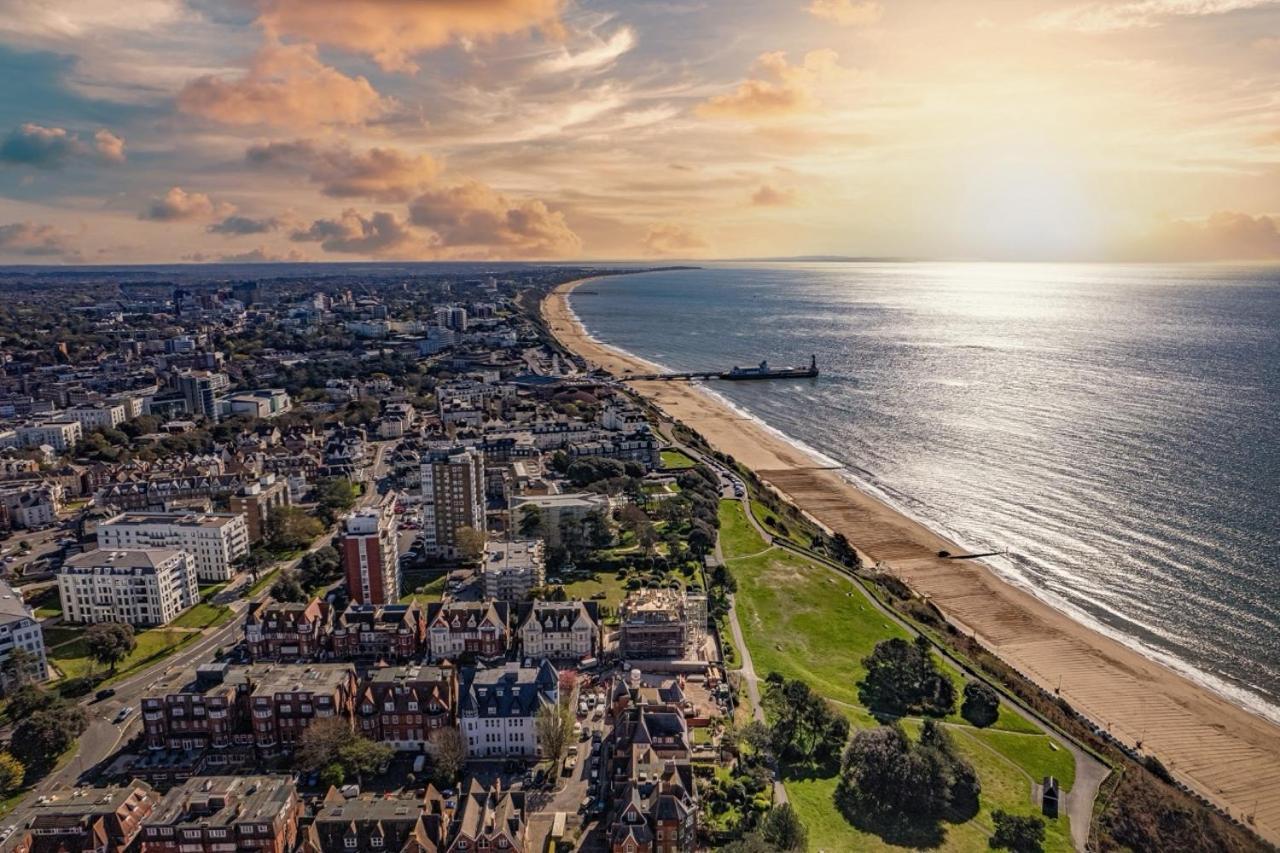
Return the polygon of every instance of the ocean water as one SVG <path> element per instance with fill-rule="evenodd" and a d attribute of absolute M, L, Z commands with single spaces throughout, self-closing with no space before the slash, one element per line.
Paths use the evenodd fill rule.
<path fill-rule="evenodd" d="M 572 297 L 571 305 L 594 337 L 673 369 L 717 369 L 757 363 L 800 364 L 816 353 L 822 373 L 816 380 L 708 384 L 715 392 L 782 433 L 840 462 L 851 479 L 970 549 L 1006 551 L 991 567 L 1038 595 L 1260 712 L 1280 719 L 1280 268 L 1197 266 L 789 263 L 723 266 L 595 280 Z"/>

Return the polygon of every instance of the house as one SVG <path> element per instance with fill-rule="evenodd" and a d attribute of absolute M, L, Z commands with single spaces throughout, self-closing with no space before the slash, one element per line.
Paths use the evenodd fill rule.
<path fill-rule="evenodd" d="M 596 655 L 601 647 L 601 622 L 598 605 L 595 601 L 574 600 L 565 602 L 535 601 L 522 604 L 518 609 L 517 634 L 521 641 L 521 656 L 557 660 L 578 660 Z"/>
<path fill-rule="evenodd" d="M 225 851 L 254 851 L 258 853 L 288 853 L 294 850 L 298 835 L 298 819 L 305 811 L 292 779 L 286 776 L 205 776 L 192 778 L 167 792 L 145 822 L 141 838 L 140 853 L 221 853 Z"/>
<path fill-rule="evenodd" d="M 281 602 L 260 603 L 251 607 L 245 623 L 245 641 L 252 660 L 302 661 L 315 659 L 327 646 L 329 631 L 328 606 L 317 598 L 305 603 Z"/>
<path fill-rule="evenodd" d="M 469 787 L 459 801 L 451 827 L 449 853 L 475 853 L 479 851 L 510 851 L 514 853 L 524 853 L 528 848 L 528 829 L 526 821 L 524 791 L 504 791 L 499 780 L 488 788 L 473 778 Z"/>
<path fill-rule="evenodd" d="M 395 796 L 377 796 L 366 794 L 349 799 L 330 787 L 309 828 L 303 833 L 298 849 L 299 853 L 350 853 L 355 850 L 370 853 L 439 853 L 444 850 L 452 812 L 446 808 L 445 799 L 430 784 L 422 796 L 405 793 Z"/>
<path fill-rule="evenodd" d="M 37 799 L 27 807 L 28 811 L 17 824 L 9 849 L 16 853 L 114 853 L 131 849 L 142 829 L 143 823 L 157 805 L 158 795 L 147 783 L 135 780 L 125 786 L 105 788 L 59 788 Z"/>
<path fill-rule="evenodd" d="M 383 605 L 351 604 L 334 620 L 329 637 L 330 648 L 335 659 L 394 662 L 405 662 L 418 657 L 419 653 L 426 645 L 427 621 L 420 605 L 414 601 L 409 604 L 387 604 Z"/>
<path fill-rule="evenodd" d="M 510 641 L 509 608 L 507 602 L 463 602 L 433 603 L 428 605 L 427 615 L 429 660 L 457 660 L 465 655 L 483 659 L 505 655 Z"/>
<path fill-rule="evenodd" d="M 458 681 L 456 668 L 447 663 L 442 666 L 375 667 L 360 687 L 355 706 L 356 725 L 358 730 L 368 738 L 389 744 L 399 751 L 428 752 L 433 750 L 441 732 L 455 725 L 458 699 Z"/>
<path fill-rule="evenodd" d="M 459 711 L 460 727 L 467 746 L 468 757 L 472 759 L 517 758 L 535 758 L 540 752 L 535 722 L 537 713 L 544 704 L 555 704 L 559 695 L 559 674 L 549 662 L 543 660 L 539 665 L 526 667 L 515 661 L 493 668 L 477 667 L 463 669 L 459 689 Z"/>

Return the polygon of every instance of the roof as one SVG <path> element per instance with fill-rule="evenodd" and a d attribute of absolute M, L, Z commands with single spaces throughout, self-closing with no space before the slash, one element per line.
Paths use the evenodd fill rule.
<path fill-rule="evenodd" d="M 6 582 L 0 579 L 0 616 L 9 620 L 25 618 L 34 619 L 31 609 L 25 604 L 24 599 Z"/>
<path fill-rule="evenodd" d="M 272 823 L 279 814 L 283 805 L 296 797 L 296 790 L 291 778 L 279 776 L 202 776 L 192 778 L 172 789 L 165 795 L 148 820 L 147 824 L 170 825 L 196 824 L 218 826 L 232 826 L 243 823 Z"/>
<path fill-rule="evenodd" d="M 525 667 L 516 662 L 510 662 L 501 667 L 489 668 L 467 668 L 462 671 L 459 707 L 462 714 L 487 718 L 500 718 L 518 716 L 533 716 L 544 702 L 554 702 L 558 692 L 559 673 L 544 659 L 537 667 Z"/>
<path fill-rule="evenodd" d="M 63 565 L 63 570 L 72 569 L 93 569 L 110 568 L 156 570 L 183 552 L 175 549 L 96 549 L 67 558 Z"/>
<path fill-rule="evenodd" d="M 198 513 L 184 512 L 162 513 L 137 513 L 132 512 L 119 515 L 102 522 L 99 527 L 170 525 L 193 526 L 215 528 L 222 527 L 243 519 L 243 515 L 228 513 Z"/>
<path fill-rule="evenodd" d="M 572 600 L 563 602 L 541 601 L 527 602 L 520 605 L 517 623 L 521 631 L 530 623 L 536 621 L 543 632 L 562 632 L 570 629 L 580 617 L 584 617 L 595 627 L 600 626 L 598 602 L 592 601 Z"/>

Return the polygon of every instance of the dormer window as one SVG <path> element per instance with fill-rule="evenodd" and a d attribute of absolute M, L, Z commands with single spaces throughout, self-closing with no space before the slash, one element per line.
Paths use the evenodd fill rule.
<path fill-rule="evenodd" d="M 380 836 L 373 836 L 370 840 L 371 846 L 375 848 L 379 848 L 383 847 L 384 843 L 384 838 Z"/>
<path fill-rule="evenodd" d="M 356 849 L 358 846 L 358 838 L 354 836 L 349 836 L 344 839 L 344 847 L 347 849 Z"/>

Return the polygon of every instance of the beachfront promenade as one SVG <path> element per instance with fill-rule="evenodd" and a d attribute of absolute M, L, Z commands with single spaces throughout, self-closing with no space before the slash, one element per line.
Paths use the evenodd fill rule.
<path fill-rule="evenodd" d="M 720 451 L 732 455 L 822 523 L 845 536 L 872 560 L 882 561 L 957 624 L 1042 687 L 1051 691 L 1061 685 L 1061 696 L 1116 738 L 1157 756 L 1175 776 L 1274 843 L 1280 842 L 1280 726 L 1249 712 L 1111 638 L 1081 624 L 1036 597 L 1005 582 L 978 562 L 938 558 L 938 551 L 957 552 L 961 549 L 858 489 L 761 425 L 732 411 L 693 384 L 640 381 L 631 385 L 666 413 L 696 430 Z M 591 339 L 576 321 L 566 302 L 567 284 L 543 302 L 544 319 L 563 345 L 618 376 L 659 372 L 651 363 L 615 352 Z"/>

